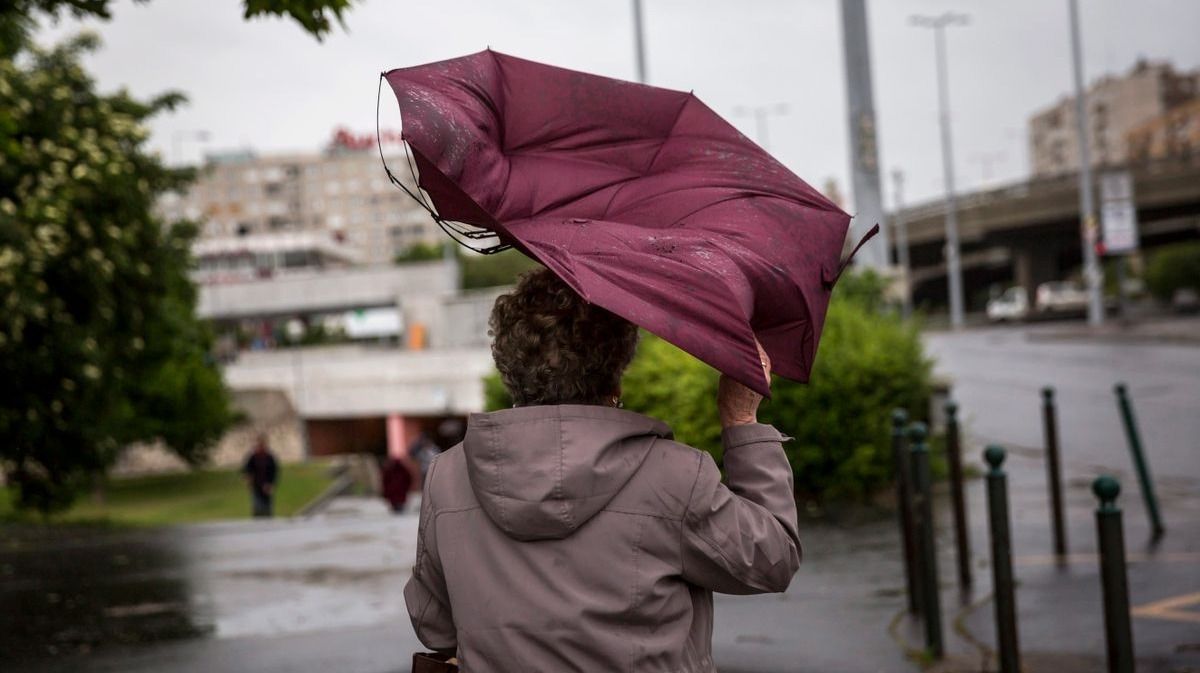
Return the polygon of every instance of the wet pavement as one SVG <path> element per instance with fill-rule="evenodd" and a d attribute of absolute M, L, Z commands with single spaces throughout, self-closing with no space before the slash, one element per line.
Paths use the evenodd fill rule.
<path fill-rule="evenodd" d="M 1061 338 L 1059 326 L 1040 326 L 1029 328 L 997 328 L 928 335 L 927 344 L 939 372 L 951 376 L 970 444 L 963 459 L 984 470 L 979 454 L 985 443 L 997 442 L 1009 449 L 1008 461 L 1020 644 L 1027 659 L 1050 671 L 1104 670 L 1104 632 L 1091 481 L 1102 473 L 1119 477 L 1123 490 L 1117 504 L 1123 509 L 1135 646 L 1140 671 L 1200 672 L 1200 346 L 1153 342 L 1119 342 L 1105 338 Z M 995 642 L 984 485 L 979 478 L 967 486 L 976 581 L 972 591 L 962 595 L 953 585 L 953 558 L 943 546 L 942 575 L 946 605 L 957 606 L 957 625 L 970 636 L 954 635 L 960 651 L 984 661 Z M 1056 387 L 1070 555 L 1062 565 L 1054 558 L 1043 447 L 1040 389 L 1044 384 Z M 1127 382 L 1168 532 L 1160 544 L 1151 544 L 1150 529 L 1112 389 L 1117 381 Z M 1165 614 L 1154 606 L 1168 598 L 1186 602 L 1184 607 Z M 949 543 L 949 529 L 940 541 Z"/>
<path fill-rule="evenodd" d="M 308 521 L 237 522 L 131 533 L 96 530 L 74 534 L 37 535 L 0 553 L 0 566 L 13 570 L 0 593 L 7 618 L 0 645 L 14 671 L 332 671 L 375 673 L 407 670 L 407 659 L 418 646 L 403 605 L 402 588 L 413 562 L 416 515 L 390 516 L 372 501 L 339 500 L 343 513 Z M 880 511 L 847 527 L 825 524 L 807 529 L 805 570 L 785 595 L 760 597 L 719 596 L 714 644 L 722 671 L 839 670 L 909 670 L 887 630 L 901 589 L 896 580 L 896 545 L 888 513 Z M 20 626 L 27 615 L 53 614 L 64 599 L 78 607 L 54 620 Z M 843 668 L 849 650 L 827 646 L 844 640 L 845 633 L 859 633 L 853 648 L 856 669 Z M 103 561 L 118 555 L 143 559 L 114 566 Z M 46 572 L 41 560 L 49 558 L 61 572 Z"/>
<path fill-rule="evenodd" d="M 1009 464 L 1021 642 L 1029 670 L 1062 673 L 1102 670 L 1103 635 L 1090 480 L 1103 470 L 1122 478 L 1132 603 L 1147 614 L 1133 620 L 1140 671 L 1200 671 L 1200 347 L 1030 339 L 1022 328 L 931 335 L 928 342 L 942 372 L 952 376 L 970 440 L 966 461 L 977 466 L 981 443 L 1000 440 L 1012 450 Z M 375 500 L 341 499 L 321 517 L 305 520 L 246 521 L 151 530 L 1 528 L 0 533 L 0 671 L 168 671 L 334 671 L 372 673 L 407 671 L 410 653 L 419 648 L 403 605 L 402 591 L 415 553 L 416 515 L 392 516 Z M 865 512 L 804 524 L 805 563 L 786 594 L 760 597 L 717 596 L 714 654 L 721 671 L 835 671 L 844 673 L 921 670 L 906 654 L 920 648 L 919 624 L 905 617 L 900 554 L 892 512 Z M 937 512 L 949 664 L 940 670 L 979 670 L 987 664 L 993 635 L 983 482 L 977 478 L 967 485 L 976 586 L 964 595 L 953 584 L 949 510 L 942 501 Z M 1064 568 L 1050 556 L 1038 390 L 1046 382 L 1059 387 L 1071 556 Z M 1112 399 L 1111 383 L 1128 380 L 1159 489 L 1168 531 L 1162 545 L 1148 547 L 1147 527 Z M 1161 600 L 1190 596 L 1196 603 L 1162 610 Z"/>

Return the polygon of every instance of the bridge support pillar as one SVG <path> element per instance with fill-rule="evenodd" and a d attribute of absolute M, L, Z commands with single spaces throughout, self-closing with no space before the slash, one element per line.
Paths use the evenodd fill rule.
<path fill-rule="evenodd" d="M 1057 272 L 1054 246 L 1031 244 L 1023 246 L 1014 246 L 1012 251 L 1014 263 L 1014 284 L 1025 289 L 1031 306 L 1035 300 L 1036 285 L 1049 281 L 1056 280 Z"/>

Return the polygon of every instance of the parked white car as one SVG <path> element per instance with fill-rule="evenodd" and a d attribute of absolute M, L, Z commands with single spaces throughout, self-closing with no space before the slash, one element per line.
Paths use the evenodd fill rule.
<path fill-rule="evenodd" d="M 1086 311 L 1088 306 L 1088 296 L 1086 291 L 1076 283 L 1069 281 L 1053 281 L 1040 284 L 1037 288 L 1035 299 L 1035 308 L 1040 313 L 1062 313 Z"/>
<path fill-rule="evenodd" d="M 989 321 L 994 322 L 1015 322 L 1024 320 L 1028 316 L 1029 310 L 1027 293 L 1023 287 L 1015 286 L 1009 288 L 999 295 L 989 300 L 986 306 L 986 314 Z"/>

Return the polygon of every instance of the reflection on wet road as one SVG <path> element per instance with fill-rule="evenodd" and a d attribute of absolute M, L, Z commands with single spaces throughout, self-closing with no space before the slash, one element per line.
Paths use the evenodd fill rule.
<path fill-rule="evenodd" d="M 29 661 L 86 654 L 99 649 L 199 637 L 233 638 L 282 636 L 316 630 L 348 628 L 407 620 L 401 593 L 415 553 L 410 528 L 415 528 L 415 513 L 392 518 L 371 500 L 362 505 L 372 515 L 299 521 L 234 522 L 154 530 L 110 530 L 94 528 L 5 527 L 0 554 L 0 648 L 10 660 Z"/>

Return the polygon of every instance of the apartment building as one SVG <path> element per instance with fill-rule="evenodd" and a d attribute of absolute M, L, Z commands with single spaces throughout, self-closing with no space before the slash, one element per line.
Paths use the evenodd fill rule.
<path fill-rule="evenodd" d="M 1129 133 L 1200 96 L 1200 70 L 1178 73 L 1170 63 L 1141 60 L 1125 75 L 1103 77 L 1092 84 L 1086 93 L 1089 127 L 1088 132 L 1092 165 L 1099 167 L 1126 164 L 1130 158 L 1128 139 Z M 1052 106 L 1034 114 L 1028 123 L 1032 175 L 1036 178 L 1054 176 L 1077 171 L 1080 164 L 1074 97 L 1064 97 Z"/>
<path fill-rule="evenodd" d="M 386 178 L 372 134 L 356 136 L 340 129 L 324 152 L 305 154 L 261 155 L 249 150 L 208 155 L 196 181 L 187 193 L 167 196 L 159 205 L 166 217 L 195 219 L 202 222 L 200 240 L 227 240 L 248 237 L 259 246 L 276 237 L 280 246 L 302 241 L 309 251 L 320 238 L 320 248 L 345 247 L 346 254 L 336 256 L 369 265 L 389 264 L 397 253 L 417 243 L 441 241 L 444 236 L 422 208 Z M 400 145 L 385 146 L 396 177 L 407 177 L 406 160 Z M 216 247 L 227 250 L 228 243 Z"/>

